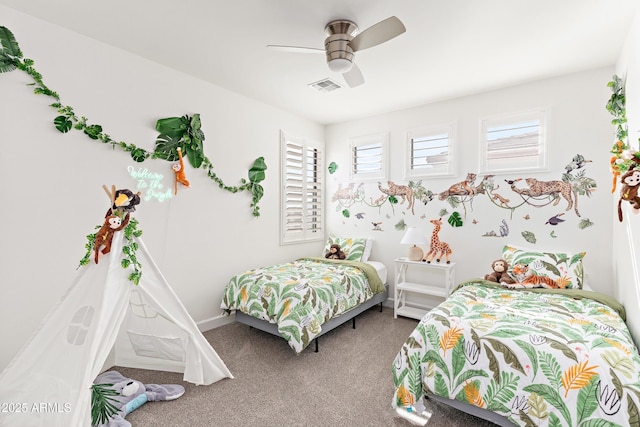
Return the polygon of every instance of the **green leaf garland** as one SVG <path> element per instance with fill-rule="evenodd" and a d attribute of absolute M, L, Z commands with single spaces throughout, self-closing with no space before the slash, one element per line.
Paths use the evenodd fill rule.
<path fill-rule="evenodd" d="M 260 217 L 258 204 L 264 194 L 264 188 L 258 183 L 265 179 L 266 164 L 263 157 L 257 158 L 249 171 L 249 180 L 241 179 L 241 186 L 228 186 L 214 173 L 211 161 L 204 155 L 203 144 L 205 137 L 201 129 L 200 115 L 165 118 L 157 121 L 156 128 L 160 133 L 153 153 L 123 141 L 117 142 L 104 132 L 101 124 L 89 123 L 86 117 L 77 117 L 72 107 L 62 105 L 58 94 L 45 85 L 40 74 L 33 67 L 34 61 L 24 57 L 12 32 L 4 26 L 0 26 L 0 73 L 8 72 L 17 68 L 30 75 L 34 81 L 34 93 L 52 97 L 56 102 L 50 104 L 59 114 L 53 121 L 55 128 L 62 133 L 67 133 L 72 129 L 80 130 L 91 139 L 116 146 L 128 153 L 135 162 L 142 162 L 150 157 L 173 161 L 177 160 L 176 148 L 180 146 L 192 167 L 205 169 L 207 174 L 221 189 L 234 193 L 241 191 L 249 191 L 252 195 L 251 207 L 253 216 Z"/>

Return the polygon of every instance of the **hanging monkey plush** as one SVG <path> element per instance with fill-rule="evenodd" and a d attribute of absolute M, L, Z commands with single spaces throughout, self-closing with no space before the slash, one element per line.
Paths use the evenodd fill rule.
<path fill-rule="evenodd" d="M 632 208 L 637 214 L 640 210 L 640 196 L 638 193 L 640 185 L 640 170 L 631 169 L 622 176 L 621 179 L 622 187 L 618 204 L 618 217 L 620 222 L 623 222 L 622 206 L 622 201 L 625 200 L 632 204 Z"/>
<path fill-rule="evenodd" d="M 184 163 L 180 147 L 178 146 L 177 151 L 179 159 L 179 162 L 174 163 L 172 166 L 172 170 L 174 171 L 175 175 L 174 191 L 174 195 L 177 195 L 178 182 L 182 184 L 186 187 L 190 187 L 190 182 L 186 179 L 186 175 L 184 169 Z"/>
<path fill-rule="evenodd" d="M 104 255 L 110 252 L 113 237 L 115 232 L 122 230 L 129 223 L 130 215 L 128 212 L 125 217 L 124 221 L 118 216 L 113 214 L 105 216 L 105 220 L 103 225 L 97 233 L 95 241 L 94 250 L 95 254 L 94 259 L 95 263 L 98 264 L 100 254 Z"/>

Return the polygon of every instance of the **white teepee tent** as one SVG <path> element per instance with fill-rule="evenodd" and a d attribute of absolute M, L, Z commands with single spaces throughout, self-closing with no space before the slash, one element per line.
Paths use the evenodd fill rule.
<path fill-rule="evenodd" d="M 0 402 L 13 406 L 0 413 L 0 426 L 14 426 L 81 427 L 90 426 L 91 385 L 108 360 L 111 365 L 180 372 L 184 372 L 184 380 L 200 385 L 208 385 L 224 378 L 234 378 L 227 367 L 204 337 L 153 261 L 142 241 L 136 238 L 139 247 L 136 256 L 143 267 L 140 282 L 137 286 L 128 280 L 129 271 L 121 266 L 124 232 L 117 232 L 114 237 L 111 252 L 102 258 L 97 265 L 93 262 L 81 268 L 72 286 L 44 320 L 40 328 L 0 375 Z"/>

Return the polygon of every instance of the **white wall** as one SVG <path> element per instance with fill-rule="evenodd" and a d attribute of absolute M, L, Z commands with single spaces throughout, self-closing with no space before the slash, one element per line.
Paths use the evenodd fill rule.
<path fill-rule="evenodd" d="M 490 261 L 500 257 L 506 243 L 554 251 L 587 252 L 584 262 L 590 285 L 596 290 L 609 294 L 613 294 L 611 250 L 611 211 L 610 176 L 608 170 L 609 149 L 613 131 L 605 106 L 610 94 L 607 84 L 614 72 L 613 68 L 606 68 L 530 83 L 515 87 L 433 104 L 352 122 L 328 126 L 326 130 L 327 162 L 335 161 L 338 165 L 337 173 L 328 176 L 328 229 L 338 234 L 373 236 L 377 241 L 373 251 L 373 258 L 384 262 L 392 272 L 394 258 L 406 255 L 407 248 L 399 244 L 404 232 L 395 229 L 394 225 L 401 220 L 410 226 L 417 226 L 429 235 L 434 228 L 428 221 L 438 217 L 440 209 L 455 210 L 445 202 L 435 199 L 426 205 L 416 203 L 414 215 L 398 204 L 392 211 L 388 203 L 379 209 L 356 204 L 350 208 L 350 218 L 344 218 L 337 205 L 329 200 L 339 185 L 346 186 L 349 181 L 349 138 L 388 131 L 390 144 L 390 179 L 398 184 L 408 184 L 403 178 L 406 130 L 432 124 L 456 122 L 459 153 L 456 178 L 424 179 L 422 185 L 436 193 L 446 190 L 453 183 L 462 180 L 467 172 L 478 172 L 479 119 L 484 116 L 543 107 L 549 109 L 549 127 L 548 140 L 550 172 L 495 176 L 495 182 L 500 185 L 500 194 L 516 202 L 517 197 L 503 180 L 530 176 L 545 180 L 561 179 L 564 168 L 577 153 L 592 161 L 586 166 L 587 176 L 596 180 L 598 188 L 591 197 L 579 196 L 580 219 L 571 210 L 561 217 L 567 221 L 555 227 L 544 224 L 550 217 L 564 211 L 567 205 L 563 199 L 556 207 L 550 205 L 542 208 L 522 207 L 515 210 L 512 219 L 507 211 L 496 208 L 483 196 L 474 198 L 472 209 L 468 205 L 464 226 L 457 228 L 444 224 L 439 238 L 450 244 L 453 250 L 452 261 L 456 262 L 456 282 L 483 276 L 490 271 Z M 501 219 L 506 219 L 511 229 L 508 237 L 482 237 L 488 230 L 496 230 Z M 365 184 L 366 201 L 381 195 L 375 182 Z M 538 236 L 536 245 L 528 244 L 520 233 L 525 230 L 532 231 Z M 595 225 L 585 229 L 578 229 L 578 222 L 586 217 Z M 382 222 L 382 231 L 373 231 L 371 222 Z M 354 216 L 357 211 L 365 214 L 361 220 Z M 464 209 L 455 209 L 464 215 Z M 530 220 L 523 218 L 528 213 Z"/>
<path fill-rule="evenodd" d="M 633 215 L 628 203 L 623 203 L 623 223 L 619 222 L 616 214 L 613 219 L 613 234 L 615 243 L 613 248 L 614 276 L 617 285 L 616 296 L 625 306 L 627 313 L 627 323 L 638 346 L 640 343 L 640 290 L 640 215 Z M 626 80 L 625 88 L 629 138 L 629 144 L 639 151 L 640 124 L 640 11 L 637 11 L 635 18 L 616 69 L 618 75 Z M 614 196 L 614 205 L 611 210 L 617 209 L 619 190 Z"/>
<path fill-rule="evenodd" d="M 217 324 L 223 288 L 231 275 L 246 269 L 321 251 L 321 243 L 279 247 L 279 130 L 320 141 L 324 140 L 324 127 L 113 48 L 0 5 L 1 24 L 13 32 L 26 58 L 32 58 L 46 85 L 60 95 L 62 104 L 73 107 L 77 115 L 99 125 L 116 141 L 126 141 L 152 152 L 156 137 L 155 124 L 158 119 L 197 113 L 201 114 L 205 153 L 227 185 L 239 185 L 256 158 L 264 156 L 268 167 L 259 219 L 251 216 L 249 193 L 232 194 L 218 188 L 201 169 L 186 168 L 193 188 L 179 189 L 178 196 L 162 203 L 155 201 L 142 202 L 136 214 L 144 233 L 142 237 L 157 264 L 196 321 L 205 327 Z M 101 187 L 105 184 L 132 189 L 137 183 L 126 172 L 130 164 L 165 175 L 164 186 L 174 185 L 169 161 L 149 160 L 136 165 L 126 153 L 92 140 L 76 130 L 63 135 L 52 126 L 57 111 L 49 105 L 54 99 L 33 94 L 29 76 L 20 70 L 0 74 L 0 138 L 4 163 L 0 173 L 3 229 L 0 247 L 0 371 L 41 323 L 43 317 L 73 281 L 80 258 L 84 255 L 86 238 L 103 219 L 109 203 Z"/>
<path fill-rule="evenodd" d="M 403 234 L 392 226 L 400 219 L 431 232 L 430 220 L 447 204 L 435 200 L 426 206 L 416 206 L 415 216 L 402 210 L 367 210 L 364 219 L 344 218 L 329 199 L 339 183 L 348 183 L 348 137 L 389 131 L 391 152 L 390 179 L 403 184 L 405 130 L 427 124 L 456 121 L 463 155 L 458 164 L 459 178 L 477 169 L 478 120 L 481 116 L 545 106 L 550 109 L 550 173 L 531 175 L 543 179 L 557 179 L 567 163 L 578 153 L 591 160 L 587 175 L 597 180 L 598 189 L 591 198 L 580 197 L 580 212 L 596 225 L 579 231 L 575 215 L 568 213 L 554 240 L 545 219 L 564 210 L 564 201 L 557 208 L 528 209 L 532 220 L 525 221 L 518 209 L 512 219 L 495 210 L 484 200 L 476 200 L 463 228 L 444 227 L 440 237 L 453 245 L 458 281 L 485 274 L 505 243 L 528 245 L 519 234 L 524 228 L 535 232 L 539 239 L 535 247 L 553 250 L 586 251 L 585 265 L 591 286 L 604 293 L 614 294 L 612 248 L 613 214 L 608 161 L 613 129 L 604 106 L 610 94 L 606 85 L 615 69 L 600 69 L 331 126 L 327 128 L 222 89 L 1 6 L 2 23 L 14 33 L 26 57 L 34 59 L 47 85 L 60 94 L 62 104 L 72 106 L 77 114 L 103 126 L 110 136 L 152 151 L 157 133 L 154 128 L 157 119 L 200 112 L 205 136 L 205 152 L 227 184 L 236 186 L 258 156 L 264 156 L 268 167 L 260 219 L 251 217 L 249 194 L 231 194 L 221 190 L 199 170 L 186 169 L 193 188 L 179 190 L 178 196 L 161 204 L 153 200 L 142 204 L 136 215 L 144 232 L 143 238 L 157 264 L 196 321 L 205 327 L 219 324 L 219 303 L 224 285 L 232 273 L 320 251 L 321 244 L 279 246 L 279 129 L 283 129 L 294 135 L 327 142 L 327 162 L 336 161 L 340 166 L 336 174 L 327 176 L 327 229 L 338 234 L 366 235 L 377 238 L 372 258 L 383 261 L 393 271 L 393 258 L 405 255 L 407 248 L 398 244 Z M 18 70 L 0 75 L 0 136 L 5 164 L 0 174 L 3 205 L 0 215 L 5 224 L 0 249 L 0 370 L 8 363 L 73 280 L 78 262 L 84 253 L 85 238 L 101 221 L 108 204 L 100 186 L 104 184 L 131 187 L 136 183 L 125 171 L 130 165 L 165 174 L 165 185 L 173 184 L 169 163 L 155 159 L 136 165 L 126 153 L 106 147 L 75 130 L 63 136 L 51 124 L 56 114 L 48 97 L 32 94 L 29 76 Z M 629 68 L 628 90 L 638 95 L 638 54 L 630 53 L 620 62 Z M 508 238 L 481 237 L 484 232 L 495 228 L 503 217 L 510 220 L 511 234 Z M 640 122 L 640 108 L 629 98 L 627 111 L 636 131 Z M 425 180 L 427 187 L 440 192 L 457 179 Z M 638 52 L 638 29 L 631 34 L 627 52 Z M 382 221 L 383 232 L 372 230 L 371 221 Z"/>

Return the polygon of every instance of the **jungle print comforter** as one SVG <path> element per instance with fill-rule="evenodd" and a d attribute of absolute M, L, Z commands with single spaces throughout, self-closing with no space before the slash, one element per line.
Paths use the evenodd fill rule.
<path fill-rule="evenodd" d="M 392 370 L 396 389 L 392 406 L 409 408 L 427 392 L 468 403 L 503 415 L 515 424 L 523 426 L 638 426 L 640 422 L 640 358 L 626 326 L 618 311 L 603 303 L 612 299 L 605 296 L 598 301 L 591 298 L 602 294 L 577 290 L 551 293 L 546 289 L 530 290 L 510 290 L 479 280 L 463 284 L 444 302 L 425 315 L 397 354 Z M 571 291 L 576 292 L 576 297 L 569 296 Z"/>
<path fill-rule="evenodd" d="M 371 298 L 375 293 L 384 292 L 385 288 L 374 268 L 369 264 L 354 261 L 332 260 L 314 257 L 301 259 L 288 263 L 255 269 L 235 276 L 228 282 L 220 307 L 226 311 L 239 310 L 249 315 L 277 324 L 279 333 L 298 354 L 322 331 L 322 324 Z"/>

